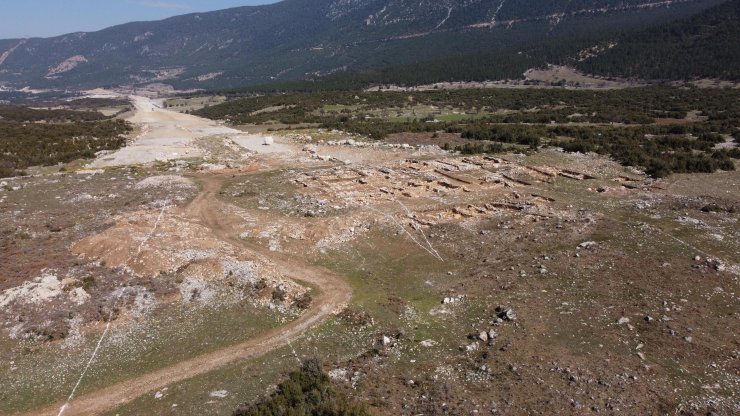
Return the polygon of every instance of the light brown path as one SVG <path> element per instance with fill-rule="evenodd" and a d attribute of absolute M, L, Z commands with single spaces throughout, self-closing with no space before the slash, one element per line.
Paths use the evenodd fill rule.
<path fill-rule="evenodd" d="M 242 219 L 228 214 L 227 206 L 216 197 L 222 185 L 222 179 L 214 176 L 199 178 L 204 189 L 185 210 L 199 222 L 208 227 L 221 239 L 242 249 L 268 258 L 284 275 L 317 287 L 320 293 L 314 293 L 312 305 L 296 320 L 242 343 L 188 360 L 81 396 L 73 400 L 65 409 L 64 416 L 99 415 L 164 387 L 211 371 L 240 360 L 255 358 L 286 345 L 293 339 L 319 324 L 336 310 L 349 302 L 351 298 L 351 287 L 342 277 L 326 269 L 308 264 L 299 259 L 279 253 L 272 253 L 265 249 L 245 243 L 235 235 L 234 228 Z M 59 403 L 46 409 L 30 413 L 26 415 L 57 415 L 63 403 Z"/>

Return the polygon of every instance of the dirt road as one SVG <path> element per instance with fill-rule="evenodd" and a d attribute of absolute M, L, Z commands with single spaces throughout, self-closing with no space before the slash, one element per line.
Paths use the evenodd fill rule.
<path fill-rule="evenodd" d="M 271 146 L 263 146 L 264 136 L 248 134 L 225 126 L 217 122 L 192 115 L 180 113 L 163 108 L 147 97 L 131 96 L 131 101 L 136 111 L 128 121 L 141 127 L 141 133 L 126 146 L 110 154 L 101 156 L 87 166 L 91 168 L 100 168 L 151 163 L 157 161 L 164 161 L 207 157 L 208 151 L 197 144 L 197 139 L 207 138 L 213 141 L 230 140 L 247 150 L 259 153 L 284 153 L 294 151 L 291 147 L 284 144 L 276 143 Z"/>
<path fill-rule="evenodd" d="M 351 288 L 343 278 L 326 269 L 308 264 L 299 259 L 277 253 L 245 243 L 234 234 L 234 225 L 242 220 L 228 211 L 228 206 L 216 197 L 224 179 L 214 176 L 202 176 L 197 179 L 203 184 L 203 190 L 190 205 L 184 208 L 184 212 L 196 221 L 209 228 L 222 240 L 239 248 L 268 259 L 287 277 L 304 282 L 318 288 L 318 293 L 314 293 L 311 307 L 296 320 L 248 341 L 185 361 L 175 365 L 80 396 L 67 405 L 63 414 L 69 416 L 101 414 L 144 395 L 173 384 L 219 368 L 236 361 L 254 358 L 286 345 L 292 340 L 314 327 L 351 300 Z M 43 410 L 29 413 L 27 415 L 58 415 L 63 402 Z"/>

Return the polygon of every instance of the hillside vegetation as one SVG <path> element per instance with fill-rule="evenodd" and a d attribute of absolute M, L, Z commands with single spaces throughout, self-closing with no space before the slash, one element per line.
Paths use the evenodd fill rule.
<path fill-rule="evenodd" d="M 639 167 L 656 176 L 664 176 L 672 172 L 711 172 L 718 169 L 734 170 L 732 159 L 740 157 L 740 148 L 717 148 L 719 144 L 740 136 L 737 127 L 740 123 L 740 92 L 733 90 L 709 90 L 651 87 L 625 90 L 601 91 L 541 90 L 472 90 L 415 92 L 369 92 L 361 93 L 339 92 L 275 94 L 238 99 L 200 110 L 197 114 L 208 118 L 225 120 L 234 124 L 285 124 L 318 123 L 322 128 L 342 130 L 382 141 L 390 135 L 407 133 L 448 134 L 471 141 L 456 149 L 466 153 L 492 153 L 516 149 L 502 144 L 519 146 L 533 150 L 543 146 L 557 146 L 571 152 L 595 152 L 610 155 L 625 165 Z"/>
<path fill-rule="evenodd" d="M 64 110 L 37 110 L 19 107 L 0 107 L 0 177 L 23 175 L 26 168 L 40 165 L 49 166 L 72 161 L 76 159 L 94 157 L 95 152 L 118 149 L 126 143 L 125 135 L 131 131 L 131 127 L 127 122 L 116 119 L 110 119 L 97 112 L 83 112 Z"/>
<path fill-rule="evenodd" d="M 593 58 L 577 63 L 578 67 L 586 72 L 612 76 L 634 77 L 652 79 L 688 79 L 700 77 L 740 80 L 740 0 L 731 0 L 693 17 L 621 37 L 615 47 L 607 50 Z"/>
<path fill-rule="evenodd" d="M 184 15 L 160 21 L 130 23 L 91 33 L 76 33 L 54 38 L 0 41 L 0 53 L 8 53 L 0 68 L 0 82 L 18 86 L 81 88 L 163 82 L 179 88 L 231 88 L 277 82 L 314 79 L 349 74 L 350 80 L 359 75 L 365 82 L 382 81 L 407 84 L 451 80 L 520 78 L 527 68 L 574 59 L 582 49 L 625 35 L 691 16 L 718 4 L 723 0 L 683 0 L 655 3 L 650 0 L 594 0 L 446 1 L 378 0 L 362 1 L 324 0 L 286 0 L 274 4 Z M 614 70 L 605 59 L 598 71 Z M 723 76 L 709 67 L 702 72 Z"/>
<path fill-rule="evenodd" d="M 332 387 L 329 377 L 322 370 L 319 361 L 312 359 L 304 362 L 300 370 L 291 372 L 287 380 L 279 385 L 276 392 L 269 397 L 252 404 L 245 404 L 235 411 L 234 416 L 369 416 L 370 414 L 365 406 L 353 401 Z"/>
<path fill-rule="evenodd" d="M 640 14 L 613 15 L 608 18 L 596 16 L 576 16 L 579 25 L 559 24 L 540 36 L 532 35 L 542 28 L 531 24 L 525 28 L 512 28 L 508 36 L 516 32 L 520 37 L 504 44 L 482 36 L 468 34 L 466 44 L 449 57 L 425 57 L 421 61 L 403 63 L 403 59 L 386 59 L 361 68 L 352 68 L 328 75 L 313 76 L 303 80 L 274 80 L 260 85 L 241 87 L 230 92 L 271 92 L 352 91 L 379 85 L 413 86 L 452 81 L 475 81 L 520 79 L 528 69 L 546 67 L 549 63 L 574 67 L 586 73 L 607 77 L 633 78 L 655 80 L 689 80 L 700 78 L 740 80 L 740 49 L 735 46 L 740 40 L 740 30 L 737 25 L 740 0 L 732 0 L 707 9 L 699 3 L 686 4 L 670 11 L 654 10 Z M 454 49 L 456 38 L 437 34 L 433 43 Z M 417 52 L 403 48 L 395 51 L 403 56 Z M 422 48 L 423 41 L 417 40 L 411 49 Z M 467 48 L 474 44 L 474 53 Z"/>

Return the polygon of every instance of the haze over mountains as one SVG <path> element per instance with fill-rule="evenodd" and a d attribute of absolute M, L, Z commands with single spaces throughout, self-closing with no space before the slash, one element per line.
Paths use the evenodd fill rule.
<path fill-rule="evenodd" d="M 0 82 L 13 87 L 85 88 L 163 82 L 179 88 L 220 88 L 308 78 L 371 69 L 468 59 L 472 56 L 487 56 L 481 76 L 493 78 L 516 76 L 527 66 L 571 60 L 577 65 L 599 72 L 638 76 L 651 71 L 632 68 L 627 71 L 598 59 L 605 50 L 611 61 L 624 61 L 619 48 L 625 48 L 634 59 L 642 59 L 632 45 L 642 42 L 641 35 L 665 24 L 681 25 L 681 19 L 690 19 L 715 6 L 726 9 L 723 13 L 714 13 L 715 20 L 701 26 L 699 51 L 705 51 L 721 28 L 723 42 L 733 42 L 731 19 L 740 1 L 702 0 L 391 0 L 286 0 L 272 5 L 239 8 L 180 16 L 160 21 L 130 23 L 91 33 L 75 33 L 54 38 L 0 40 Z M 720 68 L 705 73 L 687 74 L 730 78 L 737 76 Z M 731 62 L 737 58 L 731 45 L 722 60 Z M 685 77 L 685 71 L 673 71 L 670 77 Z M 620 45 L 619 39 L 632 39 L 627 46 Z M 591 48 L 597 53 L 582 55 Z M 731 24 L 718 24 L 716 18 Z M 679 39 L 678 50 L 686 39 Z"/>

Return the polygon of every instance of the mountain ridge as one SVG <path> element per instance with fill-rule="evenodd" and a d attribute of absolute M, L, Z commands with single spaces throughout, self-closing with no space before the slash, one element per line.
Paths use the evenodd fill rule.
<path fill-rule="evenodd" d="M 614 29 L 640 24 L 629 19 L 655 21 L 721 3 L 717 0 L 553 0 L 545 3 L 535 0 L 443 0 L 287 0 L 265 6 L 245 6 L 203 13 L 193 13 L 153 22 L 132 22 L 93 32 L 78 32 L 51 38 L 12 39 L 0 40 L 0 83 L 17 86 L 79 88 L 102 86 L 135 85 L 163 82 L 179 87 L 198 88 L 226 87 L 314 77 L 352 70 L 416 63 L 468 53 L 490 52 L 502 47 L 514 47 L 572 31 L 596 32 L 607 27 Z M 596 28 L 582 29 L 599 20 L 607 22 Z"/>

